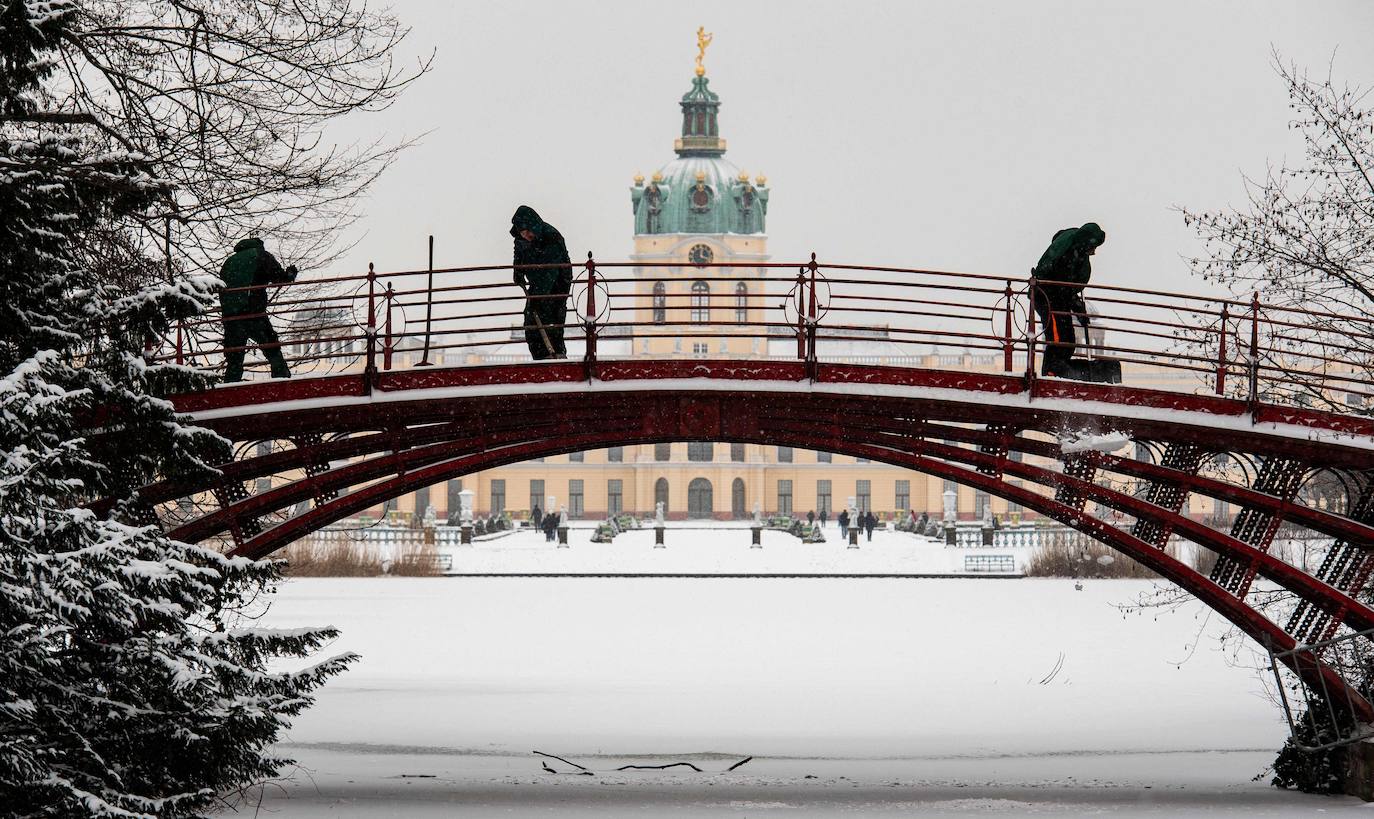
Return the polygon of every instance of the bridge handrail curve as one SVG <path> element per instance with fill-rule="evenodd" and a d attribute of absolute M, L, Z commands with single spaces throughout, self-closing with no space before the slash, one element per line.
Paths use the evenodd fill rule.
<path fill-rule="evenodd" d="M 369 372 L 388 370 L 424 351 L 416 366 L 433 365 L 430 354 L 445 355 L 444 367 L 480 363 L 482 350 L 505 359 L 503 348 L 540 329 L 517 319 L 531 300 L 569 300 L 568 317 L 543 329 L 562 329 L 588 363 L 604 357 L 641 356 L 652 347 L 668 357 L 691 355 L 818 361 L 861 352 L 833 346 L 873 342 L 879 358 L 929 358 L 935 368 L 950 366 L 973 350 L 1001 352 L 1003 373 L 1023 372 L 1027 382 L 1039 378 L 1036 358 L 1046 347 L 1030 296 L 1038 287 L 1069 286 L 1083 290 L 1091 310 L 1068 315 L 1104 334 L 1079 341 L 1079 351 L 1166 375 L 1171 370 L 1211 379 L 1190 388 L 1251 400 L 1302 404 L 1313 397 L 1345 411 L 1374 397 L 1368 375 L 1374 347 L 1374 319 L 1264 302 L 1257 293 L 1245 299 L 1106 284 L 1063 283 L 1029 277 L 849 263 L 749 261 L 691 263 L 639 260 L 598 261 L 572 264 L 577 275 L 570 293 L 527 296 L 514 283 L 514 272 L 566 266 L 493 264 L 382 271 L 227 289 L 229 293 L 263 289 L 278 296 L 264 313 L 235 318 L 268 318 L 285 325 L 277 346 L 291 348 L 288 362 L 328 373 L 358 366 Z M 224 353 L 242 349 L 215 344 L 214 334 L 224 319 L 215 310 L 181 320 L 165 338 L 148 340 L 147 359 L 215 370 Z M 875 316 L 871 325 L 841 319 L 843 314 Z M 506 272 L 511 280 L 470 280 Z M 748 350 L 729 346 L 735 340 L 753 344 Z M 606 347 L 624 339 L 631 349 Z M 627 313 L 639 315 L 635 321 L 614 319 Z M 602 271 L 635 270 L 630 277 Z M 769 277 L 764 272 L 781 270 L 788 275 Z M 725 328 L 759 331 L 723 333 Z M 1108 343 L 1105 334 L 1124 336 Z"/>

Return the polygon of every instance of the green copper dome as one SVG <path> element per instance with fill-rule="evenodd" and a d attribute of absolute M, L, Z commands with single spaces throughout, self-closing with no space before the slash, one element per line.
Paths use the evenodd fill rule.
<path fill-rule="evenodd" d="M 681 98 L 683 117 L 681 137 L 674 143 L 678 158 L 667 163 L 646 184 L 640 176 L 631 190 L 636 235 L 674 233 L 703 234 L 764 234 L 768 192 L 763 176 L 752 182 L 734 164 L 723 158 L 727 145 L 718 132 L 719 97 L 709 89 L 706 77 L 696 76 L 690 91 Z"/>

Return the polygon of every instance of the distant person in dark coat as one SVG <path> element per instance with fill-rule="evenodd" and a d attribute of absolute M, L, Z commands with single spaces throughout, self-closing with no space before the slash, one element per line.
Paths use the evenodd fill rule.
<path fill-rule="evenodd" d="M 222 265 L 220 275 L 225 287 L 219 294 L 223 324 L 226 362 L 225 383 L 241 381 L 246 348 L 250 341 L 256 342 L 270 364 L 272 378 L 290 378 L 290 371 L 282 352 L 278 337 L 267 315 L 269 296 L 267 285 L 295 281 L 298 269 L 293 265 L 283 269 L 275 257 L 266 251 L 261 238 L 251 237 L 236 243 L 233 254 Z"/>
<path fill-rule="evenodd" d="M 1081 291 L 1091 278 L 1090 258 L 1105 241 L 1105 232 L 1095 223 L 1089 222 L 1078 228 L 1069 228 L 1058 231 L 1032 271 L 1034 306 L 1041 325 L 1045 343 L 1041 371 L 1042 375 L 1065 377 L 1071 374 L 1070 360 L 1073 356 L 1076 344 L 1075 318 L 1082 324 L 1086 336 L 1088 325 L 1087 309 Z"/>
<path fill-rule="evenodd" d="M 819 516 L 820 523 L 823 528 L 828 522 L 828 512 L 823 508 Z"/>
<path fill-rule="evenodd" d="M 573 278 L 571 265 L 564 239 L 557 229 L 547 223 L 530 207 L 521 204 L 512 217 L 511 234 L 514 240 L 514 281 L 527 295 L 524 313 L 524 333 L 533 359 L 566 358 L 564 327 L 567 311 L 567 298 Z M 547 265 L 536 269 L 519 269 L 520 265 Z"/>
<path fill-rule="evenodd" d="M 866 533 L 866 540 L 871 542 L 873 532 L 878 522 L 875 515 L 871 510 L 863 515 L 863 527 Z"/>
<path fill-rule="evenodd" d="M 837 517 L 837 522 L 839 526 L 841 535 L 841 539 L 847 538 L 850 520 L 847 509 L 841 511 Z"/>
<path fill-rule="evenodd" d="M 808 511 L 807 515 L 807 519 L 808 525 L 814 525 L 815 521 L 815 516 L 814 511 Z"/>
<path fill-rule="evenodd" d="M 544 515 L 537 503 L 533 508 L 530 514 L 530 518 L 532 526 L 538 529 L 542 529 L 542 522 Z"/>
<path fill-rule="evenodd" d="M 555 541 L 559 520 L 559 515 L 554 513 L 550 513 L 543 516 L 542 527 L 547 542 Z"/>

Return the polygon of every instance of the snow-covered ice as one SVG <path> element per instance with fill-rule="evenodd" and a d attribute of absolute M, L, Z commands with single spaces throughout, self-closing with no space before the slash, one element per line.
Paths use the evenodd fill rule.
<path fill-rule="evenodd" d="M 1281 714 L 1264 695 L 1261 677 L 1221 656 L 1215 638 L 1225 624 L 1198 604 L 1180 611 L 1124 615 L 1114 607 L 1151 588 L 1143 581 L 1086 581 L 1081 593 L 1067 580 L 446 577 L 294 580 L 284 585 L 263 626 L 338 625 L 344 634 L 330 651 L 353 650 L 363 655 L 356 668 L 325 687 L 316 706 L 300 718 L 281 749 L 304 768 L 279 787 L 266 788 L 263 808 L 280 817 L 558 815 L 809 816 L 1109 813 L 1115 815 L 1289 815 L 1316 810 L 1363 810 L 1355 799 L 1306 797 L 1254 782 L 1286 735 Z M 596 776 L 544 772 L 536 748 L 593 768 Z M 658 764 L 691 760 L 705 772 L 613 772 L 625 763 Z M 747 755 L 755 759 L 731 774 L 722 771 Z"/>

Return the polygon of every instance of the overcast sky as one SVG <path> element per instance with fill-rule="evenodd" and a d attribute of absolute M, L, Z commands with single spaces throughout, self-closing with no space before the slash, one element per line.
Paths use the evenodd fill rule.
<path fill-rule="evenodd" d="M 1323 75 L 1334 54 L 1334 75 L 1355 85 L 1374 85 L 1374 2 L 832 2 L 591 2 L 397 0 L 394 11 L 414 29 L 407 46 L 412 54 L 437 49 L 435 68 L 387 112 L 348 123 L 359 137 L 429 134 L 398 161 L 365 201 L 360 244 L 334 272 L 424 266 L 426 234 L 435 234 L 440 266 L 510 261 L 509 217 L 517 204 L 528 203 L 564 232 L 573 257 L 625 258 L 632 248 L 629 185 L 669 161 L 680 124 L 678 100 L 690 87 L 698 25 L 715 34 L 705 60 L 712 89 L 722 97 L 720 125 L 730 160 L 752 174 L 767 173 L 772 190 L 767 226 L 774 260 L 800 260 L 814 250 L 823 261 L 867 262 L 1023 276 L 1057 228 L 1097 220 L 1109 236 L 1095 262 L 1095 282 L 1202 290 L 1180 257 L 1197 246 L 1173 207 L 1214 208 L 1242 201 L 1241 172 L 1262 176 L 1266 163 L 1300 156 L 1302 146 L 1289 131 L 1285 89 L 1271 68 L 1271 48 Z"/>

